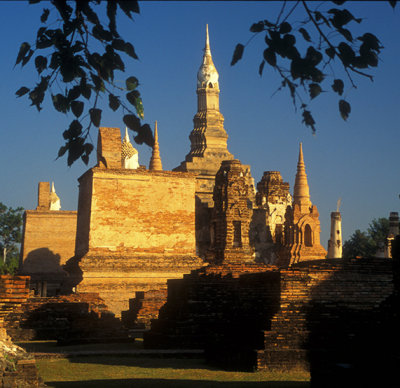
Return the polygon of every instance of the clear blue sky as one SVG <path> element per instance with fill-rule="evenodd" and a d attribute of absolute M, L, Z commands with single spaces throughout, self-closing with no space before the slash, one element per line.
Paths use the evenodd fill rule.
<path fill-rule="evenodd" d="M 158 119 L 161 158 L 165 169 L 172 169 L 182 161 L 189 150 L 189 134 L 193 127 L 192 119 L 196 111 L 196 74 L 201 62 L 206 22 L 209 26 L 213 58 L 220 75 L 220 102 L 227 132 L 229 150 L 243 163 L 251 165 L 253 177 L 257 183 L 265 170 L 278 170 L 293 190 L 299 144 L 302 140 L 312 202 L 318 206 L 322 228 L 321 241 L 325 247 L 329 236 L 330 212 L 335 210 L 337 198 L 342 197 L 343 234 L 345 239 L 357 228 L 365 230 L 372 219 L 400 210 L 399 152 L 400 94 L 400 10 L 393 11 L 387 2 L 354 2 L 349 4 L 350 9 L 357 17 L 365 17 L 361 30 L 375 33 L 385 46 L 374 82 L 357 79 L 358 90 L 347 93 L 353 109 L 347 124 L 340 117 L 336 108 L 337 98 L 331 93 L 322 94 L 312 105 L 318 128 L 316 135 L 302 125 L 285 91 L 272 96 L 281 81 L 271 68 L 266 67 L 262 78 L 257 74 L 263 48 L 262 36 L 252 41 L 243 60 L 231 68 L 230 63 L 236 42 L 244 43 L 252 36 L 248 29 L 253 22 L 267 18 L 274 20 L 280 7 L 279 2 L 167 2 L 140 2 L 141 12 L 132 23 L 125 17 L 120 18 L 120 34 L 132 42 L 140 58 L 140 62 L 127 60 L 127 75 L 136 75 L 140 80 L 145 112 L 145 121 L 153 124 Z M 27 209 L 35 209 L 37 200 L 37 182 L 54 180 L 63 210 L 74 210 L 77 206 L 78 184 L 77 179 L 87 168 L 80 160 L 68 169 L 66 159 L 54 160 L 62 143 L 62 133 L 72 118 L 58 113 L 47 103 L 40 113 L 25 98 L 17 99 L 14 93 L 20 86 L 32 86 L 38 79 L 32 62 L 23 69 L 13 68 L 19 46 L 23 41 L 34 42 L 43 5 L 29 5 L 25 2 L 1 1 L 0 8 L 1 59 L 0 63 L 1 83 L 0 201 L 9 206 L 22 206 Z M 103 114 L 102 125 L 124 127 L 120 116 L 108 112 Z M 140 163 L 148 165 L 151 150 L 144 146 L 138 146 Z M 95 130 L 92 135 L 96 143 L 97 135 Z M 96 163 L 92 157 L 90 167 Z"/>

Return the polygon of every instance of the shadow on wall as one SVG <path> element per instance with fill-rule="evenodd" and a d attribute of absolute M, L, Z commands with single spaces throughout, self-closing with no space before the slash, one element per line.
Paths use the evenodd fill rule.
<path fill-rule="evenodd" d="M 60 292 L 62 284 L 68 276 L 68 274 L 60 264 L 60 255 L 53 252 L 47 248 L 39 248 L 30 252 L 22 264 L 21 268 L 19 269 L 19 273 L 23 275 L 29 275 L 31 278 L 30 284 L 32 289 L 35 291 L 35 295 L 44 296 L 49 296 L 58 295 Z"/>
<path fill-rule="evenodd" d="M 399 257 L 393 260 L 394 287 L 393 292 L 382 301 L 379 294 L 380 280 L 379 275 L 373 279 L 373 269 L 368 273 L 366 268 L 363 276 L 368 277 L 371 281 L 358 282 L 357 278 L 349 279 L 342 289 L 336 279 L 349 277 L 346 271 L 341 270 L 333 274 L 330 278 L 319 285 L 312 292 L 313 298 L 307 309 L 307 329 L 309 334 L 304 344 L 307 354 L 310 368 L 312 388 L 334 388 L 347 386 L 368 388 L 377 387 L 393 388 L 398 386 L 399 380 L 397 371 L 400 359 L 400 339 L 399 330 L 400 326 L 399 311 L 400 304 L 399 291 Z M 332 300 L 331 294 L 339 294 L 336 300 Z"/>
<path fill-rule="evenodd" d="M 39 248 L 30 252 L 24 261 L 22 265 L 21 272 L 25 274 L 48 273 L 64 272 L 60 264 L 60 255 L 53 252 L 47 248 Z"/>

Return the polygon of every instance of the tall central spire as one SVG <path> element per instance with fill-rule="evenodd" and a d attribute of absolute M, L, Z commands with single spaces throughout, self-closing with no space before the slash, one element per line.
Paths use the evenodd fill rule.
<path fill-rule="evenodd" d="M 302 143 L 300 143 L 299 155 L 297 167 L 297 171 L 295 180 L 293 200 L 294 204 L 298 204 L 302 208 L 308 208 L 312 205 L 310 198 L 309 189 L 303 156 Z"/>
<path fill-rule="evenodd" d="M 219 89 L 218 81 L 219 75 L 213 62 L 211 52 L 209 39 L 208 24 L 206 26 L 206 38 L 203 59 L 203 61 L 199 69 L 197 77 L 197 85 L 198 89 L 201 88 L 213 88 Z"/>

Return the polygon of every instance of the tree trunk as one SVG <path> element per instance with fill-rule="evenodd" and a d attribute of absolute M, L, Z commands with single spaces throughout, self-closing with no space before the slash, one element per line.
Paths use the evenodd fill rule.
<path fill-rule="evenodd" d="M 6 263 L 6 259 L 7 249 L 6 247 L 3 247 L 3 259 L 4 265 Z"/>

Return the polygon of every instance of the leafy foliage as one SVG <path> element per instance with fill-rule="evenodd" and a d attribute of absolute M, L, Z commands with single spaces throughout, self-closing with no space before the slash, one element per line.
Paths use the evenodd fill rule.
<path fill-rule="evenodd" d="M 32 105 L 41 111 L 45 95 L 50 95 L 55 111 L 66 114 L 71 112 L 74 117 L 69 126 L 63 133 L 65 144 L 59 149 L 58 157 L 68 154 L 67 162 L 70 167 L 79 157 L 87 164 L 93 148 L 89 135 L 92 126 L 101 126 L 102 111 L 97 104 L 103 96 L 113 111 L 122 110 L 123 120 L 129 128 L 138 133 L 134 141 L 152 146 L 154 142 L 152 132 L 148 124 L 140 124 L 144 116 L 142 100 L 138 89 L 139 83 L 137 77 L 129 76 L 126 80 L 125 86 L 119 85 L 115 78 L 115 72 L 125 72 L 125 64 L 120 54 L 138 60 L 133 44 L 122 39 L 117 30 L 116 17 L 119 9 L 132 20 L 133 13 L 139 13 L 138 1 L 129 1 L 119 0 L 103 2 L 99 0 L 85 0 L 74 2 L 63 0 L 52 0 L 43 4 L 53 7 L 44 9 L 40 19 L 43 25 L 37 31 L 36 41 L 32 44 L 25 42 L 21 44 L 15 64 L 24 66 L 33 58 L 39 81 L 34 87 L 22 87 L 16 92 L 17 98 L 27 95 Z M 102 13 L 106 13 L 106 21 L 101 20 Z M 42 0 L 30 0 L 31 5 Z"/>
<path fill-rule="evenodd" d="M 386 218 L 373 219 L 366 232 L 361 232 L 360 230 L 356 230 L 350 238 L 350 239 L 345 242 L 343 246 L 343 257 L 349 258 L 360 257 L 366 258 L 373 257 L 378 250 L 382 248 L 389 233 L 389 220 Z"/>
<path fill-rule="evenodd" d="M 15 209 L 7 206 L 0 202 L 0 248 L 3 255 L 3 263 L 0 267 L 0 273 L 2 268 L 5 267 L 12 262 L 16 261 L 19 255 L 19 250 L 17 244 L 20 244 L 22 235 L 21 232 L 23 218 L 22 217 L 23 208 L 19 207 Z M 11 266 L 15 268 L 15 265 Z"/>
<path fill-rule="evenodd" d="M 339 111 L 342 118 L 347 120 L 351 111 L 351 105 L 346 99 L 346 93 L 349 88 L 357 88 L 353 79 L 354 75 L 365 77 L 373 81 L 373 76 L 367 71 L 372 68 L 377 67 L 382 46 L 378 38 L 369 31 L 354 38 L 350 28 L 356 24 L 360 24 L 363 20 L 353 15 L 348 9 L 344 8 L 345 1 L 331 1 L 339 8 L 333 7 L 322 11 L 323 8 L 329 6 L 329 2 L 315 3 L 299 0 L 294 2 L 283 1 L 281 10 L 275 22 L 268 20 L 262 20 L 253 24 L 249 30 L 255 34 L 245 45 L 239 43 L 234 50 L 231 65 L 235 65 L 243 56 L 245 48 L 255 35 L 262 34 L 266 45 L 259 68 L 259 73 L 261 77 L 266 63 L 276 70 L 281 79 L 281 85 L 278 89 L 288 88 L 295 110 L 299 107 L 302 111 L 302 122 L 315 133 L 316 129 L 314 118 L 308 106 L 310 101 L 320 96 L 322 92 L 330 90 L 326 85 L 327 78 L 334 78 L 331 89 L 341 97 L 338 102 Z M 291 21 L 291 15 L 298 6 L 305 15 L 305 19 L 300 21 Z M 334 64 L 337 70 L 344 70 L 345 79 L 336 77 Z M 394 10 L 397 1 L 388 1 Z M 301 52 L 303 46 L 307 48 Z"/>

